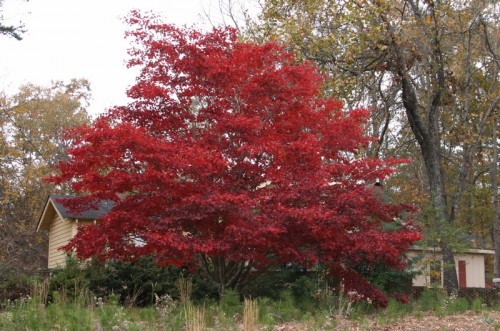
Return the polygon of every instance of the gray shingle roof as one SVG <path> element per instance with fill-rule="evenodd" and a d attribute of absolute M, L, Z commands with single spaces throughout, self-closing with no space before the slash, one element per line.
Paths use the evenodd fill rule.
<path fill-rule="evenodd" d="M 66 218 L 75 219 L 83 219 L 94 220 L 99 218 L 103 216 L 109 212 L 115 205 L 114 201 L 108 200 L 100 200 L 98 204 L 97 209 L 90 208 L 82 211 L 78 213 L 71 212 L 62 202 L 63 200 L 70 199 L 80 198 L 80 197 L 68 195 L 51 195 L 49 198 L 52 202 L 57 210 L 58 210 L 62 217 Z"/>

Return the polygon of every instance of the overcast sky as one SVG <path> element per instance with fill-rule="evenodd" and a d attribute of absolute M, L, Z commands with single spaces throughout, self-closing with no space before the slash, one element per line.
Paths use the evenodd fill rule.
<path fill-rule="evenodd" d="M 23 36 L 22 42 L 0 35 L 0 90 L 12 95 L 21 84 L 30 83 L 47 86 L 53 80 L 68 81 L 72 78 L 85 78 L 90 81 L 93 96 L 89 110 L 94 115 L 102 112 L 109 107 L 126 103 L 125 91 L 134 81 L 135 73 L 125 67 L 126 53 L 128 42 L 124 38 L 124 33 L 127 28 L 122 19 L 130 10 L 135 8 L 145 11 L 152 11 L 164 17 L 166 22 L 181 25 L 185 24 L 189 25 L 196 24 L 204 28 L 210 27 L 205 13 L 211 12 L 213 20 L 220 23 L 216 6 L 217 0 L 120 0 L 114 1 L 96 0 L 4 0 L 1 8 L 4 19 L 9 23 L 15 25 L 22 21 L 27 31 Z"/>

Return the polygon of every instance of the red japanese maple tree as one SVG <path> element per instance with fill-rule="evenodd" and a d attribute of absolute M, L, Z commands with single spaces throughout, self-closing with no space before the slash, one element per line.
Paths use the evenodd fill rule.
<path fill-rule="evenodd" d="M 129 34 L 134 40 L 129 66 L 140 66 L 140 75 L 127 94 L 134 100 L 129 105 L 112 109 L 96 120 L 91 127 L 81 127 L 69 132 L 75 143 L 69 161 L 59 164 L 60 173 L 50 179 L 56 183 L 70 183 L 75 191 L 85 195 L 77 202 L 81 207 L 101 199 L 111 199 L 116 204 L 113 210 L 95 224 L 81 229 L 66 249 L 74 249 L 81 258 L 91 257 L 129 259 L 152 254 L 159 264 L 196 265 L 210 275 L 222 293 L 224 288 L 238 286 L 250 270 L 288 263 L 294 263 L 307 268 L 319 263 L 328 266 L 333 274 L 343 278 L 347 290 L 384 302 L 381 292 L 362 279 L 352 268 L 359 263 L 382 263 L 394 268 L 403 268 L 402 252 L 422 236 L 409 222 L 387 231 L 383 223 L 392 223 L 410 207 L 383 202 L 370 184 L 389 175 L 400 160 L 369 159 L 361 151 L 371 140 L 362 133 L 368 112 L 362 109 L 345 110 L 340 102 L 322 96 L 323 77 L 311 63 L 298 61 L 282 46 L 275 43 L 255 44 L 239 42 L 235 31 L 229 28 L 217 29 L 207 33 L 160 23 L 156 18 L 133 13 L 128 20 L 134 28 Z"/>

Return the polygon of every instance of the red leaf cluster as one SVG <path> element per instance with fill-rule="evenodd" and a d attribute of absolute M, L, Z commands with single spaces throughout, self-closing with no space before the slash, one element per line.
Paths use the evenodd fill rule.
<path fill-rule="evenodd" d="M 312 64 L 298 61 L 277 43 L 253 44 L 240 42 L 232 29 L 215 29 L 208 33 L 159 23 L 156 19 L 133 13 L 128 22 L 135 27 L 129 34 L 134 40 L 129 66 L 140 66 L 141 73 L 127 94 L 134 100 L 129 105 L 115 108 L 96 120 L 92 127 L 81 127 L 69 133 L 76 145 L 70 150 L 70 160 L 59 165 L 60 173 L 51 179 L 55 183 L 70 183 L 76 191 L 87 195 L 89 199 L 110 199 L 116 203 L 115 208 L 95 225 L 83 228 L 67 248 L 75 250 L 82 259 L 95 255 L 104 258 L 129 259 L 144 255 L 154 255 L 160 264 L 183 264 L 193 260 L 198 253 L 234 261 L 251 261 L 257 267 L 290 262 L 309 267 L 321 261 L 339 273 L 353 272 L 351 267 L 362 261 L 368 263 L 384 263 L 395 268 L 404 267 L 401 254 L 422 235 L 408 222 L 395 230 L 385 231 L 383 223 L 392 222 L 410 207 L 385 203 L 368 183 L 387 177 L 401 160 L 378 160 L 360 156 L 360 150 L 370 142 L 361 129 L 369 113 L 362 109 L 344 110 L 340 102 L 321 96 L 323 78 Z M 351 289 L 361 286 L 359 282 L 348 282 Z M 380 294 L 376 290 L 372 296 L 379 300 Z M 363 295 L 370 296 L 364 284 Z"/>

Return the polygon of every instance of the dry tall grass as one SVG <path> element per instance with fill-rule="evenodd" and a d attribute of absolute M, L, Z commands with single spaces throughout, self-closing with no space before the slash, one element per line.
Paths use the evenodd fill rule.
<path fill-rule="evenodd" d="M 243 321 L 243 327 L 244 331 L 254 331 L 258 330 L 259 310 L 258 305 L 256 300 L 253 300 L 245 298 L 244 302 Z"/>
<path fill-rule="evenodd" d="M 206 329 L 205 316 L 205 311 L 204 307 L 196 307 L 190 302 L 186 302 L 184 310 L 185 311 L 185 315 L 186 327 L 188 331 L 201 331 Z"/>
<path fill-rule="evenodd" d="M 179 301 L 182 303 L 188 302 L 190 299 L 192 291 L 192 285 L 193 287 L 192 281 L 190 278 L 186 279 L 184 277 L 180 277 L 176 282 L 176 286 L 179 292 Z"/>

